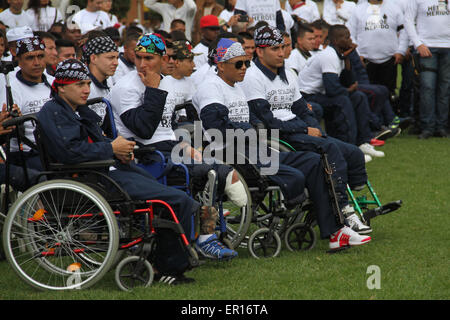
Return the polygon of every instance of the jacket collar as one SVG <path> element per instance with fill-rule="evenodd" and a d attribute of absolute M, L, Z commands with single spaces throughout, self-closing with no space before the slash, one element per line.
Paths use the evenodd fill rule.
<path fill-rule="evenodd" d="M 56 103 L 62 106 L 65 111 L 68 112 L 73 115 L 74 118 L 81 121 L 81 120 L 85 119 L 90 121 L 94 123 L 98 123 L 102 120 L 100 116 L 99 116 L 87 106 L 86 105 L 78 106 L 76 112 L 77 110 L 78 114 L 77 113 L 73 111 L 72 107 L 63 100 L 59 95 L 54 93 L 52 96 Z"/>
<path fill-rule="evenodd" d="M 257 57 L 254 61 L 255 65 L 261 70 L 266 77 L 267 77 L 272 81 L 274 81 L 277 75 L 281 78 L 282 81 L 288 83 L 287 77 L 286 75 L 284 66 L 279 68 L 278 67 L 277 73 L 274 73 L 262 64 L 258 58 Z"/>
<path fill-rule="evenodd" d="M 89 71 L 89 76 L 94 84 L 99 88 L 102 89 L 110 90 L 110 89 L 107 84 L 107 79 L 106 79 L 102 82 L 101 82 L 90 72 Z"/>

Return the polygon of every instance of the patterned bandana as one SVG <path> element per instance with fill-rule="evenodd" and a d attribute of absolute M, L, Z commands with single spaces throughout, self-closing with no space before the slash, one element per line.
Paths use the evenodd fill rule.
<path fill-rule="evenodd" d="M 163 56 L 166 54 L 166 45 L 164 40 L 162 36 L 156 33 L 151 33 L 153 34 L 145 34 L 141 36 L 138 40 L 135 50 L 135 52 L 151 53 Z"/>
<path fill-rule="evenodd" d="M 224 62 L 236 57 L 242 56 L 246 56 L 246 54 L 242 46 L 239 42 L 236 42 L 226 38 L 222 38 L 218 42 L 214 58 L 214 60 L 216 64 L 219 62 Z"/>
<path fill-rule="evenodd" d="M 90 56 L 93 54 L 100 54 L 110 52 L 118 52 L 118 49 L 116 45 L 113 41 L 109 36 L 99 36 L 101 37 L 96 37 L 90 40 L 84 45 L 82 49 L 83 53 L 83 62 L 88 63 L 90 62 Z"/>
<path fill-rule="evenodd" d="M 283 43 L 284 41 L 282 34 L 278 29 L 272 26 L 263 26 L 255 30 L 254 36 L 255 44 L 258 47 L 269 47 L 279 45 Z"/>
<path fill-rule="evenodd" d="M 76 59 L 67 59 L 62 61 L 57 65 L 54 77 L 55 77 L 53 82 L 52 87 L 57 93 L 57 85 L 62 85 L 75 83 L 79 81 L 86 80 L 90 80 L 89 72 L 85 64 Z"/>
<path fill-rule="evenodd" d="M 189 59 L 202 54 L 203 53 L 193 53 L 192 50 L 192 46 L 190 42 L 186 40 L 185 41 L 181 40 L 182 41 L 175 41 L 172 43 L 175 55 L 176 55 L 177 59 Z"/>
<path fill-rule="evenodd" d="M 16 42 L 16 47 L 17 45 L 16 52 L 17 56 L 19 56 L 26 53 L 41 50 L 45 50 L 45 45 L 41 38 L 37 36 L 33 36 L 33 37 L 21 39 Z"/>

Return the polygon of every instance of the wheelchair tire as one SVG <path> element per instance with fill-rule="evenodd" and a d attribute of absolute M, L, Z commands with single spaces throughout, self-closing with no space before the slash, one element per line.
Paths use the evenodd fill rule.
<path fill-rule="evenodd" d="M 304 223 L 295 223 L 286 230 L 285 237 L 285 244 L 288 249 L 293 252 L 296 251 L 306 251 L 311 249 L 316 245 L 317 239 L 315 232 L 312 228 Z"/>
<path fill-rule="evenodd" d="M 121 290 L 126 291 L 130 291 L 134 288 L 139 287 L 147 287 L 151 285 L 153 281 L 154 277 L 154 273 L 153 268 L 149 261 L 145 259 L 141 260 L 142 264 L 140 266 L 139 263 L 141 257 L 137 256 L 129 256 L 122 260 L 117 266 L 115 272 L 115 279 L 116 283 Z"/>
<path fill-rule="evenodd" d="M 8 213 L 3 230 L 3 242 L 6 258 L 14 270 L 25 282 L 34 287 L 43 290 L 62 290 L 86 288 L 99 281 L 110 268 L 116 256 L 119 240 L 117 221 L 108 203 L 98 192 L 84 184 L 75 181 L 58 179 L 44 182 L 36 185 L 24 192 L 14 203 Z"/>
<path fill-rule="evenodd" d="M 255 231 L 250 237 L 248 243 L 248 248 L 250 253 L 253 257 L 257 259 L 264 258 L 269 258 L 278 256 L 281 250 L 282 245 L 281 240 L 277 232 L 270 232 L 269 228 L 262 228 Z"/>

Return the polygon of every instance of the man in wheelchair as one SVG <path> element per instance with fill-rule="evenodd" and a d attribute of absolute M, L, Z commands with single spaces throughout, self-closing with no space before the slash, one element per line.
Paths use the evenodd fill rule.
<path fill-rule="evenodd" d="M 192 67 L 188 68 L 194 56 L 186 42 L 177 41 L 174 47 L 174 54 L 177 58 L 177 66 L 181 79 L 177 80 L 171 76 L 166 76 L 161 80 L 161 68 L 162 62 L 166 57 L 163 39 L 158 34 L 148 34 L 141 37 L 137 43 L 135 64 L 137 68 L 120 79 L 112 89 L 110 94 L 115 123 L 119 132 L 128 139 L 133 140 L 141 147 L 154 147 L 170 160 L 171 151 L 178 143 L 172 127 L 172 119 L 175 109 L 175 105 L 185 103 L 190 92 L 185 92 L 174 82 L 179 82 L 192 73 Z M 193 163 L 185 164 L 193 178 L 194 195 L 203 190 L 208 180 L 208 173 L 211 169 L 216 171 L 218 178 L 217 194 L 224 194 L 240 208 L 248 202 L 242 183 L 238 180 L 237 175 L 231 167 L 223 165 L 214 166 L 203 163 L 201 153 L 185 142 L 182 150 L 193 157 Z M 230 259 L 237 256 L 237 252 L 224 246 L 219 240 L 214 232 L 216 225 L 212 222 L 206 227 L 201 229 L 197 242 L 197 249 L 203 256 L 215 260 Z M 139 162 L 145 164 L 151 164 L 153 160 L 153 152 L 139 152 Z"/>
<path fill-rule="evenodd" d="M 349 200 L 347 194 L 347 183 L 354 190 L 362 189 L 367 181 L 364 154 L 357 146 L 329 136 L 323 131 L 304 97 L 300 93 L 300 89 L 296 77 L 283 66 L 284 60 L 283 54 L 284 42 L 280 32 L 272 27 L 268 26 L 255 31 L 255 42 L 257 46 L 255 64 L 255 68 L 251 68 L 247 73 L 242 85 L 251 111 L 262 121 L 267 129 L 278 129 L 280 133 L 280 138 L 288 143 L 297 150 L 317 152 L 317 147 L 321 148 L 328 156 L 329 161 L 334 167 L 333 179 L 335 184 L 339 205 L 352 229 L 361 234 L 371 233 L 371 228 L 360 221 L 353 207 L 349 205 Z M 266 39 L 262 38 L 266 34 L 270 36 Z"/>
<path fill-rule="evenodd" d="M 217 77 L 211 77 L 210 81 L 202 83 L 193 99 L 194 104 L 199 111 L 204 129 L 216 128 L 224 133 L 228 129 L 241 129 L 245 131 L 254 129 L 251 124 L 256 124 L 258 121 L 250 111 L 245 95 L 239 83 L 245 78 L 246 70 L 250 65 L 249 60 L 240 44 L 228 39 L 220 39 L 217 45 L 215 56 L 218 72 Z M 287 200 L 292 192 L 303 193 L 304 187 L 308 188 L 309 194 L 314 206 L 316 217 L 320 230 L 321 238 L 330 238 L 329 246 L 331 250 L 337 250 L 350 245 L 361 245 L 369 242 L 371 238 L 367 236 L 362 236 L 340 222 L 335 215 L 339 213 L 334 212 L 319 155 L 313 152 L 279 152 L 280 169 L 275 175 L 267 177 L 278 185 L 279 185 Z M 283 168 L 291 168 L 291 173 L 286 175 Z"/>
<path fill-rule="evenodd" d="M 133 152 L 135 143 L 120 136 L 113 140 L 106 138 L 98 124 L 100 117 L 85 105 L 90 92 L 90 80 L 86 66 L 76 59 L 67 59 L 58 64 L 53 85 L 53 99 L 45 104 L 37 116 L 41 127 L 43 141 L 52 160 L 64 164 L 75 164 L 89 161 L 115 159 L 115 165 L 108 170 L 107 175 L 119 185 L 129 196 L 133 200 L 140 200 L 159 199 L 168 203 L 174 207 L 176 215 L 186 235 L 190 235 L 192 230 L 192 216 L 198 212 L 200 208 L 199 204 L 183 192 L 158 183 L 150 174 L 135 165 Z M 178 271 L 176 265 L 171 268 L 173 273 L 168 274 L 159 269 L 160 274 L 169 275 L 175 279 L 175 283 L 183 283 L 193 281 L 182 274 L 186 269 L 186 258 L 177 252 L 166 252 L 165 254 L 173 257 L 172 261 L 179 264 Z"/>

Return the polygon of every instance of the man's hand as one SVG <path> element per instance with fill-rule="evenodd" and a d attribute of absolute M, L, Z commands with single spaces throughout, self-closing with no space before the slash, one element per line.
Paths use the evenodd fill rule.
<path fill-rule="evenodd" d="M 133 152 L 136 142 L 128 140 L 119 135 L 116 139 L 111 142 L 111 143 L 113 150 L 114 155 L 123 163 L 128 163 L 133 160 L 134 160 L 134 154 Z"/>
<path fill-rule="evenodd" d="M 423 58 L 432 57 L 432 54 L 428 47 L 425 45 L 423 44 L 418 47 L 417 46 L 417 50 L 420 56 L 421 57 Z"/>
<path fill-rule="evenodd" d="M 351 53 L 357 48 L 357 44 L 351 43 L 351 44 L 347 50 L 343 53 L 343 56 L 346 57 Z"/>
<path fill-rule="evenodd" d="M 349 88 L 348 86 L 347 90 L 350 94 L 350 92 L 355 92 L 353 91 L 357 90 L 358 86 L 358 82 L 353 83 Z"/>
<path fill-rule="evenodd" d="M 142 73 L 138 73 L 141 80 L 146 87 L 157 88 L 158 88 L 161 80 L 161 78 L 160 74 L 157 73 L 148 69 L 145 69 Z"/>
<path fill-rule="evenodd" d="M 0 135 L 2 135 L 10 133 L 15 129 L 15 126 L 13 126 L 5 128 L 1 125 L 3 122 L 12 118 L 10 115 L 9 111 L 7 111 L 7 107 L 6 104 L 3 104 L 2 109 L 0 115 Z M 17 110 L 16 111 L 20 117 L 22 115 L 20 110 L 16 104 L 13 105 L 13 110 Z"/>
<path fill-rule="evenodd" d="M 394 56 L 395 61 L 393 62 L 396 64 L 401 64 L 403 62 L 404 58 L 404 56 L 403 55 L 399 53 L 395 53 Z"/>
<path fill-rule="evenodd" d="M 319 129 L 311 127 L 306 128 L 308 129 L 308 135 L 317 137 L 321 137 L 322 135 Z"/>

